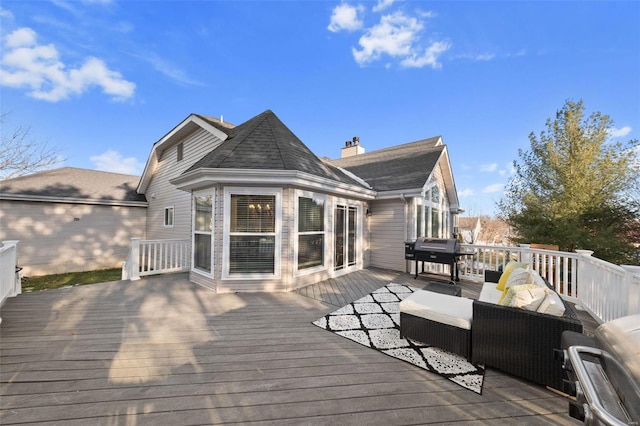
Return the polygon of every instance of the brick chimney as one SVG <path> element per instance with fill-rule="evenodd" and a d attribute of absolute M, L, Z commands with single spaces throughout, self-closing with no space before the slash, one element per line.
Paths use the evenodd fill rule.
<path fill-rule="evenodd" d="M 351 141 L 346 141 L 344 146 L 341 150 L 341 158 L 353 156 L 365 153 L 365 148 L 359 144 L 359 137 L 355 135 Z"/>

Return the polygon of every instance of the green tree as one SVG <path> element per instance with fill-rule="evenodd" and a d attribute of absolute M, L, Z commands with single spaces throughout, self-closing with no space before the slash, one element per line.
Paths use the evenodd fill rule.
<path fill-rule="evenodd" d="M 640 215 L 639 200 L 640 176 L 637 139 L 624 143 L 612 139 L 613 121 L 606 115 L 596 112 L 586 118 L 582 100 L 576 103 L 568 100 L 556 114 L 555 120 L 547 119 L 546 129 L 537 136 L 533 133 L 529 134 L 530 151 L 519 150 L 520 162 L 514 161 L 515 173 L 507 184 L 504 197 L 497 203 L 501 216 L 515 231 L 518 236 L 514 240 L 519 243 L 538 243 L 558 245 L 561 250 L 589 249 L 594 251 L 594 256 L 615 263 L 633 262 L 634 256 L 632 235 L 636 235 Z"/>

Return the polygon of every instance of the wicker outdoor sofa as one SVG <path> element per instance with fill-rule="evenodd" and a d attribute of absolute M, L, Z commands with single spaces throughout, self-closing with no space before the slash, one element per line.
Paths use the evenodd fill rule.
<path fill-rule="evenodd" d="M 554 349 L 559 349 L 561 345 L 561 334 L 566 330 L 582 333 L 583 327 L 574 310 L 566 301 L 562 300 L 565 308 L 564 314 L 558 316 L 476 300 L 473 304 L 473 311 L 471 333 L 471 362 L 498 369 L 538 384 L 561 390 L 563 377 L 562 365 L 554 358 Z M 494 271 L 485 271 L 485 286 L 496 285 L 502 273 Z M 546 285 L 553 290 L 546 280 Z"/>

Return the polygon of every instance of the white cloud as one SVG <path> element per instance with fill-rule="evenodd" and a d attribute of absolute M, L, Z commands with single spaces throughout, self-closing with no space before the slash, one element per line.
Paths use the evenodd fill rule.
<path fill-rule="evenodd" d="M 618 138 L 620 137 L 624 137 L 630 134 L 632 130 L 632 128 L 628 126 L 626 126 L 619 129 L 617 128 L 613 128 L 609 130 L 609 133 L 610 137 Z"/>
<path fill-rule="evenodd" d="M 424 22 L 416 17 L 406 15 L 401 10 L 381 16 L 379 23 L 366 29 L 358 42 L 360 48 L 352 47 L 352 53 L 357 63 L 363 65 L 379 60 L 384 56 L 400 59 L 400 66 L 410 68 L 419 68 L 430 65 L 433 69 L 442 67 L 438 60 L 439 56 L 451 47 L 450 43 L 443 41 L 436 41 L 425 43 L 422 39 L 422 33 L 425 27 Z"/>
<path fill-rule="evenodd" d="M 13 19 L 14 17 L 13 13 L 10 11 L 0 6 L 0 17 L 5 18 Z"/>
<path fill-rule="evenodd" d="M 482 192 L 485 193 L 494 193 L 499 192 L 503 190 L 505 185 L 501 183 L 497 183 L 499 184 L 495 184 L 489 185 L 482 189 Z"/>
<path fill-rule="evenodd" d="M 136 87 L 135 83 L 125 80 L 120 73 L 109 69 L 101 59 L 89 56 L 79 68 L 68 68 L 60 59 L 58 51 L 53 44 L 43 45 L 37 44 L 37 33 L 29 28 L 20 28 L 4 37 L 5 46 L 3 50 L 2 63 L 0 70 L 0 80 L 2 85 L 15 88 L 25 88 L 29 90 L 28 95 L 34 98 L 52 102 L 57 102 L 68 98 L 72 95 L 80 95 L 92 87 L 100 87 L 103 92 L 115 100 L 124 100 L 132 97 Z"/>
<path fill-rule="evenodd" d="M 373 12 L 379 12 L 387 8 L 393 4 L 395 0 L 378 0 L 378 2 L 372 9 Z"/>
<path fill-rule="evenodd" d="M 123 156 L 118 152 L 114 150 L 109 150 L 99 155 L 90 157 L 90 160 L 94 163 L 97 170 L 117 173 L 137 175 L 141 174 L 144 166 L 145 165 L 133 157 L 123 158 Z"/>
<path fill-rule="evenodd" d="M 472 196 L 474 195 L 474 191 L 472 189 L 468 188 L 461 191 L 458 191 L 458 196 L 461 197 L 467 197 Z"/>
<path fill-rule="evenodd" d="M 492 172 L 496 171 L 498 167 L 497 163 L 492 163 L 490 164 L 485 164 L 480 166 L 480 171 L 483 172 Z"/>
<path fill-rule="evenodd" d="M 333 32 L 337 32 L 342 30 L 353 31 L 360 29 L 363 25 L 363 21 L 360 19 L 359 14 L 363 13 L 364 9 L 361 5 L 353 6 L 346 3 L 342 3 L 333 9 L 328 29 Z"/>
<path fill-rule="evenodd" d="M 438 61 L 438 57 L 450 48 L 451 44 L 447 42 L 435 42 L 425 49 L 424 53 L 421 55 L 414 54 L 402 60 L 400 65 L 410 68 L 421 68 L 428 65 L 437 70 L 443 66 Z"/>
<path fill-rule="evenodd" d="M 202 82 L 195 80 L 188 76 L 185 71 L 170 63 L 155 53 L 143 54 L 128 52 L 130 55 L 143 60 L 152 65 L 154 69 L 177 82 L 178 83 L 185 86 L 204 86 Z"/>

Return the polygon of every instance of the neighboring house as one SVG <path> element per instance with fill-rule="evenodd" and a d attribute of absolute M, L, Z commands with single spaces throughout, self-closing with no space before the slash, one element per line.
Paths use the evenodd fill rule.
<path fill-rule="evenodd" d="M 470 244 L 478 243 L 478 241 L 482 227 L 480 217 L 459 217 L 458 222 L 458 232 L 463 243 Z"/>
<path fill-rule="evenodd" d="M 366 153 L 356 138 L 343 148 L 343 155 L 351 156 L 332 161 L 319 159 L 269 109 L 236 127 L 210 117 L 192 114 L 154 144 L 137 190 L 148 199 L 146 239 L 190 239 L 192 243 L 190 280 L 221 292 L 250 291 L 285 291 L 370 266 L 375 266 L 403 271 L 410 267 L 404 259 L 404 241 L 418 236 L 451 237 L 459 206 L 447 150 L 440 137 L 433 138 Z"/>
<path fill-rule="evenodd" d="M 144 196 L 135 192 L 140 177 L 66 167 L 16 178 L 0 181 L 0 240 L 18 240 L 18 263 L 22 268 L 25 276 L 120 267 L 129 250 L 131 236 L 144 238 L 147 204 Z"/>

